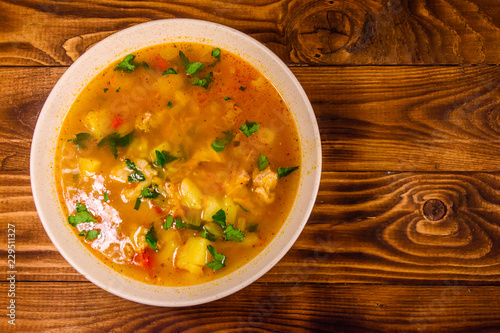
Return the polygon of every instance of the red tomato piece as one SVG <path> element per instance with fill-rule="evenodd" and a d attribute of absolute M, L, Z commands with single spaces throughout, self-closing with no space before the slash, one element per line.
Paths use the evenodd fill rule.
<path fill-rule="evenodd" d="M 158 54 L 154 59 L 154 64 L 156 68 L 163 72 L 163 71 L 167 70 L 170 66 L 170 64 L 162 57 Z"/>
<path fill-rule="evenodd" d="M 144 252 L 134 254 L 133 262 L 140 266 L 144 267 L 146 269 L 150 269 L 152 264 L 152 260 L 151 255 L 147 252 L 144 251 Z"/>
<path fill-rule="evenodd" d="M 123 119 L 119 116 L 115 116 L 112 121 L 112 124 L 111 124 L 113 128 L 115 128 L 122 124 L 123 123 Z"/>

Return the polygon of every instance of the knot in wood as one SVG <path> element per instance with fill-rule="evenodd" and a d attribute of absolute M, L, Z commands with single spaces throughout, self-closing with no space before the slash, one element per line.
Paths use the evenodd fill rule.
<path fill-rule="evenodd" d="M 424 203 L 423 209 L 423 213 L 426 219 L 430 220 L 431 221 L 436 221 L 441 219 L 446 215 L 447 209 L 443 202 L 437 199 L 430 199 Z"/>

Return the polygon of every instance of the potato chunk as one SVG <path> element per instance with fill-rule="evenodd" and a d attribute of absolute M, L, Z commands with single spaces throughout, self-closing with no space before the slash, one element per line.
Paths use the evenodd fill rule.
<path fill-rule="evenodd" d="M 98 171 L 101 166 L 102 162 L 100 160 L 84 158 L 80 158 L 78 163 L 80 172 L 81 173 L 87 176 L 93 175 L 94 174 Z"/>
<path fill-rule="evenodd" d="M 193 274 L 202 275 L 203 273 L 202 267 L 207 263 L 208 256 L 208 252 L 207 247 L 209 243 L 207 239 L 199 237 L 192 237 L 187 240 L 186 244 L 179 248 L 176 257 L 176 267 L 187 270 Z"/>
<path fill-rule="evenodd" d="M 203 198 L 203 194 L 196 184 L 191 180 L 187 178 L 184 178 L 181 184 L 180 189 L 180 193 L 183 199 L 183 201 L 189 208 L 201 210 Z"/>

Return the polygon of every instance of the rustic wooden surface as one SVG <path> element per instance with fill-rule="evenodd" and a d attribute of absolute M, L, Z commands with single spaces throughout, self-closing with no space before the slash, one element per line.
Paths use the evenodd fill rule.
<path fill-rule="evenodd" d="M 500 3 L 496 0 L 353 0 L 313 1 L 297 0 L 179 1 L 74 1 L 0 0 L 0 271 L 0 331 L 14 330 L 7 322 L 7 224 L 16 224 L 17 304 L 17 331 L 164 331 L 349 332 L 489 332 L 500 328 L 500 102 Z M 35 121 L 48 94 L 66 68 L 93 44 L 115 32 L 138 23 L 172 17 L 205 19 L 231 26 L 263 42 L 289 65 L 309 96 L 318 119 L 323 149 L 323 174 L 317 202 L 307 226 L 289 253 L 268 273 L 246 289 L 212 304 L 175 309 L 145 306 L 116 297 L 96 287 L 74 270 L 58 253 L 43 230 L 33 202 L 29 174 L 29 152 Z"/>

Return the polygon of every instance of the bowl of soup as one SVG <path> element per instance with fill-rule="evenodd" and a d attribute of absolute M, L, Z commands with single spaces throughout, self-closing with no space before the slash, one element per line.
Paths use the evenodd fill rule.
<path fill-rule="evenodd" d="M 244 288 L 270 270 L 289 250 L 307 222 L 318 191 L 321 169 L 321 146 L 317 122 L 308 98 L 297 80 L 283 62 L 267 48 L 249 36 L 225 26 L 203 21 L 186 19 L 169 19 L 140 24 L 119 32 L 98 43 L 81 56 L 62 76 L 47 99 L 38 119 L 33 139 L 30 164 L 32 187 L 36 206 L 45 230 L 56 247 L 68 262 L 89 280 L 111 293 L 140 303 L 162 306 L 185 306 L 213 301 Z"/>

